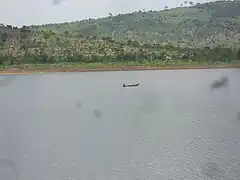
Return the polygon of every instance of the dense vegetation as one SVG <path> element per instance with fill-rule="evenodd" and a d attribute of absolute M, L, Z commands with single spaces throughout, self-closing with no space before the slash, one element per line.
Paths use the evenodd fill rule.
<path fill-rule="evenodd" d="M 34 64 L 85 63 L 121 64 L 140 65 L 191 64 L 197 64 L 232 63 L 240 57 L 239 45 L 238 28 L 240 28 L 240 10 L 239 2 L 219 2 L 204 4 L 200 4 L 190 7 L 185 7 L 157 12 L 137 12 L 125 15 L 111 16 L 103 19 L 93 20 L 87 20 L 79 22 L 28 27 L 24 26 L 20 28 L 2 25 L 0 27 L 0 65 L 4 66 L 28 64 Z M 197 41 L 206 43 L 205 47 L 192 46 L 191 48 L 187 46 L 196 43 Z M 221 38 L 224 40 L 228 39 L 229 41 L 238 40 L 234 45 L 232 41 L 230 46 L 226 43 L 219 43 Z M 130 32 L 136 32 L 134 37 L 126 35 Z M 185 47 L 178 46 L 180 40 Z M 146 43 L 154 39 L 154 43 Z M 214 46 L 209 43 L 210 40 Z M 231 13 L 228 16 L 227 12 Z M 232 20 L 230 24 L 229 19 Z M 228 25 L 224 24 L 228 22 Z"/>

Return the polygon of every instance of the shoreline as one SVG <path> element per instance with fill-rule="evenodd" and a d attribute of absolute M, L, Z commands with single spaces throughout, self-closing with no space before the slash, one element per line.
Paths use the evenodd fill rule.
<path fill-rule="evenodd" d="M 97 72 L 116 71 L 137 71 L 156 70 L 183 70 L 202 69 L 227 69 L 227 68 L 231 69 L 240 68 L 240 66 L 230 64 L 232 65 L 212 65 L 204 66 L 198 65 L 200 66 L 195 65 L 191 65 L 173 66 L 127 66 L 111 67 L 107 67 L 87 68 L 79 68 L 75 67 L 57 68 L 25 68 L 21 69 L 17 68 L 9 68 L 2 70 L 0 70 L 0 75 L 4 75 L 4 74 L 8 75 L 13 74 L 35 74 L 48 73 L 67 72 Z"/>

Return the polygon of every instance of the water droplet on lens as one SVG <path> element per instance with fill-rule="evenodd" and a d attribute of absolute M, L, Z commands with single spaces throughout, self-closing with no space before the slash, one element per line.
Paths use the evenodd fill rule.
<path fill-rule="evenodd" d="M 82 106 L 81 102 L 76 102 L 76 108 L 81 108 Z"/>
<path fill-rule="evenodd" d="M 100 111 L 96 109 L 93 111 L 94 116 L 98 118 L 100 118 L 102 115 L 101 111 Z"/>

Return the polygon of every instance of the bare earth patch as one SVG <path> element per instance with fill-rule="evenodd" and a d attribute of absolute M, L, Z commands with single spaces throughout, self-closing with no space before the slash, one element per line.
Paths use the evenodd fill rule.
<path fill-rule="evenodd" d="M 213 69 L 232 68 L 239 68 L 239 66 L 233 65 L 213 65 L 211 66 L 171 66 L 155 67 L 151 66 L 147 67 L 148 66 L 123 66 L 119 67 L 99 68 L 28 68 L 24 69 L 12 68 L 1 70 L 0 69 L 0 74 L 32 74 L 39 73 L 58 72 L 89 72 L 108 71 L 133 71 L 152 70 L 172 70 L 191 69 Z"/>

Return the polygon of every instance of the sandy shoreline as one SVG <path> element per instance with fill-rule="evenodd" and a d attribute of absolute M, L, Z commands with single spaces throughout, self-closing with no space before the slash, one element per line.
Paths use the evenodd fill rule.
<path fill-rule="evenodd" d="M 239 66 L 233 65 L 213 65 L 211 66 L 174 66 L 154 67 L 141 67 L 137 66 L 121 67 L 98 68 L 32 68 L 20 69 L 14 68 L 2 70 L 0 70 L 0 74 L 34 74 L 45 73 L 64 72 L 92 72 L 111 71 L 134 71 L 153 70 L 178 70 L 197 69 L 217 69 L 236 68 L 240 68 Z"/>

